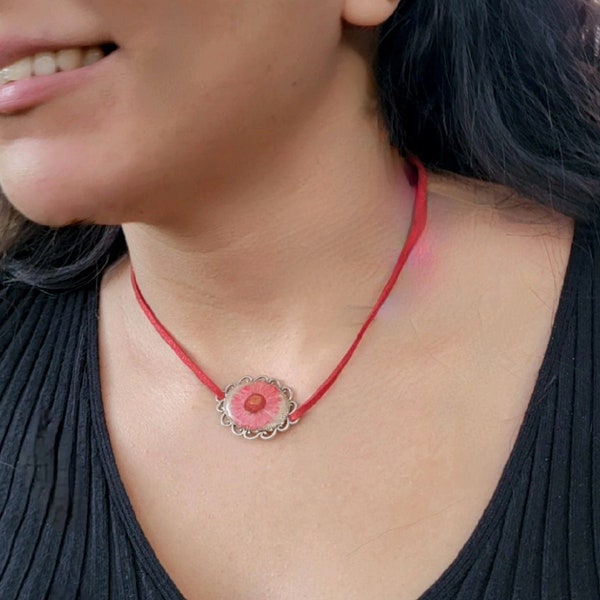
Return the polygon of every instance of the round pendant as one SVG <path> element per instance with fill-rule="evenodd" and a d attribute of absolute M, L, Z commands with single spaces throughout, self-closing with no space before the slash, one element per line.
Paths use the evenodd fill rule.
<path fill-rule="evenodd" d="M 245 376 L 238 383 L 229 385 L 225 390 L 225 396 L 221 399 L 217 398 L 217 409 L 221 415 L 221 424 L 231 428 L 232 432 L 247 439 L 270 439 L 280 432 L 285 431 L 292 425 L 299 421 L 288 418 L 297 406 L 293 399 L 293 393 L 291 389 L 282 385 L 278 380 L 263 376 L 255 377 Z"/>

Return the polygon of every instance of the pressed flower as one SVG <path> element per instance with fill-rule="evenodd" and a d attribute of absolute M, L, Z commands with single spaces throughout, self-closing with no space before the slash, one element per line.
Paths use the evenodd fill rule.
<path fill-rule="evenodd" d="M 271 430 L 281 425 L 288 416 L 289 408 L 289 403 L 282 390 L 275 385 L 266 381 L 260 380 L 234 387 L 225 406 L 226 412 L 235 425 L 251 431 Z"/>

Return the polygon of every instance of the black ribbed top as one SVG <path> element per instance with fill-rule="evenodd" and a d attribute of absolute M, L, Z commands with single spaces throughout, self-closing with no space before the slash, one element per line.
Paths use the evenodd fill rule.
<path fill-rule="evenodd" d="M 97 282 L 87 287 L 61 294 L 51 294 L 23 286 L 5 285 L 0 289 L 0 600 L 63 600 L 182 599 L 181 595 L 160 564 L 137 522 L 118 472 L 109 441 L 100 393 L 97 326 L 98 286 Z M 444 573 L 419 600 L 600 600 L 600 375 L 594 368 L 600 359 L 600 240 L 593 226 L 578 224 L 549 344 L 519 434 L 495 492 L 471 537 Z"/>

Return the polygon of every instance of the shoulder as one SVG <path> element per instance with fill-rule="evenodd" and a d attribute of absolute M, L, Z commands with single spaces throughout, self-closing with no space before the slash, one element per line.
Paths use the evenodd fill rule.
<path fill-rule="evenodd" d="M 80 330 L 85 313 L 93 299 L 93 290 L 89 288 L 58 292 L 50 292 L 12 280 L 0 272 L 0 377 L 4 379 L 11 376 L 21 363 L 32 360 L 31 365 L 45 356 L 66 350 L 57 346 L 68 344 L 69 338 L 62 335 L 63 331 L 71 329 Z"/>
<path fill-rule="evenodd" d="M 515 252 L 519 260 L 513 264 L 521 266 L 532 261 L 544 271 L 550 268 L 559 272 L 566 266 L 572 254 L 580 262 L 592 263 L 597 271 L 600 260 L 600 221 L 577 221 L 535 201 L 519 195 L 513 190 L 505 186 L 445 172 L 430 172 L 427 177 L 432 220 L 437 219 L 439 227 L 446 232 L 459 231 L 456 241 L 458 247 L 469 246 L 469 252 L 492 250 L 491 254 L 501 262 Z"/>
<path fill-rule="evenodd" d="M 446 340 L 445 351 L 451 356 L 453 346 L 472 335 L 472 348 L 492 347 L 508 361 L 523 363 L 540 358 L 562 297 L 566 306 L 575 306 L 569 298 L 576 295 L 581 303 L 578 310 L 598 311 L 600 307 L 600 239 L 598 225 L 591 223 L 580 223 L 529 200 L 510 195 L 509 190 L 468 180 L 443 179 L 434 175 L 429 186 L 428 203 L 429 216 L 425 235 L 404 276 L 410 279 L 407 295 L 415 315 L 412 320 L 420 335 L 427 335 L 428 347 L 438 348 Z"/>
<path fill-rule="evenodd" d="M 6 343 L 15 336 L 20 328 L 27 320 L 31 318 L 28 309 L 31 305 L 38 294 L 34 288 L 13 281 L 4 273 L 0 271 L 0 356 L 2 356 Z"/>

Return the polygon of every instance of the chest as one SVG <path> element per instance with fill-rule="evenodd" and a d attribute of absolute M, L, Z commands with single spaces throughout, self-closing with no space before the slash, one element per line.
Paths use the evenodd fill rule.
<path fill-rule="evenodd" d="M 349 377 L 289 431 L 267 442 L 241 440 L 220 426 L 211 397 L 192 385 L 183 385 L 177 396 L 190 399 L 168 413 L 158 409 L 165 400 L 154 392 L 107 398 L 107 421 L 117 465 L 140 526 L 161 564 L 188 600 L 213 600 L 217 598 L 388 598 L 414 600 L 437 579 L 456 556 L 476 526 L 495 489 L 520 427 L 531 390 L 529 384 L 500 386 L 500 378 L 475 381 L 476 376 L 439 363 L 421 356 L 426 369 L 402 369 L 403 375 L 368 383 Z"/>
<path fill-rule="evenodd" d="M 358 352 L 335 385 L 293 429 L 267 442 L 241 440 L 220 426 L 212 396 L 168 350 L 142 364 L 130 350 L 109 341 L 120 328 L 108 312 L 101 322 L 103 398 L 107 426 L 118 469 L 139 526 L 163 568 L 188 600 L 247 599 L 296 600 L 300 598 L 417 600 L 453 562 L 477 526 L 499 483 L 524 419 L 547 348 L 569 254 L 570 239 L 522 237 L 523 248 L 499 234 L 497 240 L 487 237 L 464 246 L 460 237 L 452 244 L 445 267 L 423 272 L 428 280 L 411 282 L 421 293 L 391 299 L 369 331 L 369 352 Z M 473 263 L 476 248 L 486 248 L 486 253 Z M 308 371 L 309 362 L 297 365 L 298 374 Z M 506 264 L 521 264 L 519 272 L 506 269 Z"/>

